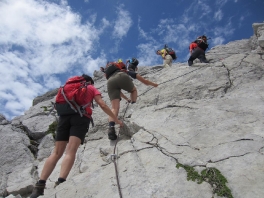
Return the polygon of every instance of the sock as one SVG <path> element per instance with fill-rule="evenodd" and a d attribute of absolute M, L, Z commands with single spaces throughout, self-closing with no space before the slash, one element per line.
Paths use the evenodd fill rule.
<path fill-rule="evenodd" d="M 115 122 L 111 121 L 110 120 L 109 125 L 110 127 L 114 127 L 115 126 Z"/>
<path fill-rule="evenodd" d="M 58 178 L 58 182 L 61 183 L 65 182 L 66 180 L 63 178 Z"/>
<path fill-rule="evenodd" d="M 46 184 L 46 180 L 40 180 L 39 179 L 38 184 Z"/>

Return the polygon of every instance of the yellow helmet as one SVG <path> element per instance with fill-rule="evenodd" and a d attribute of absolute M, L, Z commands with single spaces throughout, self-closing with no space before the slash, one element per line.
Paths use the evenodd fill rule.
<path fill-rule="evenodd" d="M 118 59 L 118 63 L 124 62 L 122 60 L 122 59 Z"/>

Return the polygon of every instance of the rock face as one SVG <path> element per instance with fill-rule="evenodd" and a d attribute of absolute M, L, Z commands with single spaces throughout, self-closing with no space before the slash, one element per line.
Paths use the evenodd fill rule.
<path fill-rule="evenodd" d="M 96 127 L 91 128 L 87 134 L 85 142 L 78 150 L 75 163 L 66 182 L 53 189 L 54 183 L 58 179 L 61 159 L 47 182 L 47 188 L 43 197 L 48 198 L 120 197 L 120 192 L 124 198 L 131 198 L 138 197 L 142 198 L 161 197 L 195 198 L 228 197 L 241 198 L 264 197 L 263 187 L 264 183 L 264 123 L 263 119 L 264 113 L 264 73 L 263 48 L 260 35 L 264 35 L 263 24 L 253 24 L 255 35 L 249 39 L 231 42 L 225 45 L 214 47 L 206 55 L 210 64 L 195 63 L 191 68 L 182 63 L 177 63 L 165 70 L 162 66 L 140 67 L 139 72 L 143 77 L 160 84 L 157 88 L 148 87 L 135 80 L 133 81 L 138 90 L 139 97 L 137 103 L 127 107 L 126 102 L 121 100 L 120 117 L 124 119 L 126 126 L 120 130 L 120 137 L 115 150 L 115 142 L 110 142 L 107 138 L 107 117 L 100 108 L 95 107 L 93 115 Z M 56 118 L 56 114 L 48 115 L 54 95 L 52 99 L 43 97 L 22 116 L 16 118 L 10 122 L 0 115 L 0 196 L 19 196 L 27 198 L 43 167 L 45 160 L 53 149 L 54 141 L 51 134 L 46 135 Z M 107 94 L 106 81 L 100 71 L 95 71 L 95 85 L 101 92 L 106 102 L 110 103 Z M 118 154 L 116 161 L 120 186 L 120 191 L 117 183 L 115 167 L 111 157 L 113 153 Z"/>
<path fill-rule="evenodd" d="M 54 95 L 55 97 L 58 91 L 58 89 L 56 89 L 51 91 L 50 91 L 45 94 L 41 96 L 36 97 L 33 101 L 33 106 L 43 101 L 46 101 L 50 99 L 53 99 Z"/>

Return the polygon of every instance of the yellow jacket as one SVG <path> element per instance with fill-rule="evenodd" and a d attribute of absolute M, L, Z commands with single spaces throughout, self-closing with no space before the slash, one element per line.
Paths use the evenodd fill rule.
<path fill-rule="evenodd" d="M 162 49 L 161 51 L 160 49 L 161 55 L 164 59 L 165 57 L 167 54 L 167 53 L 166 49 Z"/>

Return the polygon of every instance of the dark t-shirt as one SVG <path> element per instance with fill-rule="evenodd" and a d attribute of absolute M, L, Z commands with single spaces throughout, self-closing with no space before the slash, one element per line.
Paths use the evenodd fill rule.
<path fill-rule="evenodd" d="M 137 66 L 131 63 L 129 63 L 128 70 L 131 71 L 136 71 Z"/>

